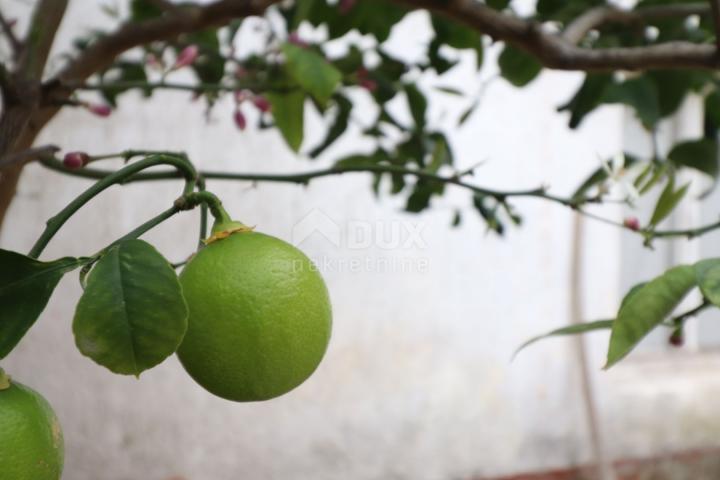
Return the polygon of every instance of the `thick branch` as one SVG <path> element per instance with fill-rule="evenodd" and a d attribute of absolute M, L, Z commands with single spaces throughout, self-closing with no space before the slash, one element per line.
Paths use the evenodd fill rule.
<path fill-rule="evenodd" d="M 573 44 L 577 44 L 592 30 L 609 23 L 633 24 L 637 23 L 641 24 L 649 21 L 670 18 L 685 18 L 692 15 L 706 15 L 710 13 L 710 6 L 702 1 L 697 3 L 675 4 L 643 7 L 632 10 L 627 10 L 609 6 L 601 6 L 590 9 L 578 17 L 567 26 L 562 35 L 564 39 Z"/>
<path fill-rule="evenodd" d="M 182 34 L 228 23 L 232 19 L 262 14 L 269 5 L 273 4 L 276 0 L 219 0 L 206 6 L 191 6 L 174 9 L 170 13 L 158 18 L 138 23 L 128 22 L 112 33 L 98 40 L 67 66 L 59 75 L 60 81 L 74 81 L 83 80 L 95 72 L 111 65 L 119 54 L 135 47 L 157 41 L 172 39 Z"/>
<path fill-rule="evenodd" d="M 542 27 L 536 23 L 499 12 L 475 0 L 394 0 L 411 8 L 426 8 L 484 33 L 497 40 L 505 41 L 522 49 L 535 56 L 545 67 L 564 70 L 599 71 L 675 68 L 714 69 L 720 64 L 714 45 L 704 45 L 687 42 L 671 42 L 649 46 L 599 49 L 590 49 L 578 47 L 563 37 L 544 31 Z"/>

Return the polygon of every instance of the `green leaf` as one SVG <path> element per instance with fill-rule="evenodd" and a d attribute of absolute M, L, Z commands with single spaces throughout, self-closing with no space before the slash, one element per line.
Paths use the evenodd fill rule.
<path fill-rule="evenodd" d="M 631 287 L 631 288 L 625 295 L 622 300 L 620 306 L 620 308 L 621 308 L 641 290 L 647 283 L 648 282 L 641 282 Z"/>
<path fill-rule="evenodd" d="M 714 305 L 720 307 L 720 258 L 701 260 L 694 265 L 698 285 L 705 299 L 706 299 Z"/>
<path fill-rule="evenodd" d="M 103 75 L 103 82 L 109 83 L 118 82 L 146 82 L 147 78 L 145 70 L 143 65 L 139 63 L 125 62 L 119 62 L 109 71 Z M 130 89 L 111 86 L 107 86 L 100 91 L 109 104 L 116 108 L 117 105 L 116 96 Z M 149 97 L 152 93 L 152 89 L 145 88 L 141 90 L 144 96 Z"/>
<path fill-rule="evenodd" d="M 510 1 L 511 0 L 486 0 L 487 5 L 494 9 L 500 10 L 504 9 L 509 5 Z"/>
<path fill-rule="evenodd" d="M 315 98 L 320 104 L 324 105 L 332 95 L 339 84 L 342 77 L 341 72 L 316 52 L 307 48 L 303 48 L 286 42 L 281 48 L 286 58 L 285 66 L 289 74 L 298 84 Z"/>
<path fill-rule="evenodd" d="M 225 68 L 225 60 L 220 51 L 220 43 L 217 29 L 207 29 L 200 31 L 191 33 L 186 36 L 186 43 L 198 45 L 201 54 L 191 67 L 198 78 L 200 82 L 212 84 L 220 82 L 224 76 Z"/>
<path fill-rule="evenodd" d="M 597 330 L 610 329 L 612 328 L 614 320 L 599 320 L 590 322 L 571 325 L 553 330 L 547 333 L 536 336 L 528 340 L 518 347 L 511 358 L 514 358 L 525 348 L 541 340 L 555 336 L 563 336 L 579 334 Z"/>
<path fill-rule="evenodd" d="M 531 82 L 540 73 L 542 66 L 533 56 L 526 52 L 509 45 L 506 45 L 499 57 L 498 62 L 501 74 L 508 82 L 517 87 L 523 87 Z"/>
<path fill-rule="evenodd" d="M 0 249 L 0 318 L 0 359 L 4 358 L 17 344 L 35 322 L 46 306 L 54 289 L 64 274 L 76 268 L 87 261 L 83 259 L 67 257 L 50 262 L 42 262 L 15 252 Z"/>
<path fill-rule="evenodd" d="M 691 266 L 683 265 L 671 269 L 643 286 L 621 307 L 616 320 L 613 325 L 607 358 L 606 369 L 612 366 L 622 359 L 653 329 L 657 326 L 670 314 L 686 295 L 696 284 L 696 278 L 695 269 Z"/>
<path fill-rule="evenodd" d="M 417 130 L 421 131 L 425 128 L 426 121 L 427 100 L 415 84 L 407 84 L 404 86 L 410 111 Z"/>
<path fill-rule="evenodd" d="M 297 91 L 288 93 L 267 93 L 266 95 L 271 105 L 271 110 L 276 124 L 286 142 L 291 149 L 296 152 L 299 150 L 303 140 L 304 126 L 304 112 L 305 96 L 303 92 Z"/>
<path fill-rule="evenodd" d="M 347 129 L 351 111 L 352 111 L 352 102 L 344 96 L 340 95 L 336 95 L 335 99 L 337 106 L 337 111 L 333 123 L 328 130 L 324 140 L 316 147 L 309 152 L 309 156 L 312 158 L 316 158 L 337 140 Z"/>
<path fill-rule="evenodd" d="M 621 83 L 613 83 L 606 88 L 603 98 L 603 103 L 619 103 L 627 105 L 635 110 L 637 116 L 646 128 L 652 128 L 659 120 L 661 115 L 657 88 L 654 83 L 645 77 L 637 77 Z"/>
<path fill-rule="evenodd" d="M 148 0 L 132 0 L 130 4 L 131 19 L 136 22 L 147 20 L 161 16 L 163 12 L 160 8 Z"/>
<path fill-rule="evenodd" d="M 671 176 L 665 188 L 659 198 L 656 205 L 649 224 L 654 226 L 658 224 L 668 216 L 686 194 L 689 186 L 689 182 L 677 190 L 674 189 L 674 177 Z"/>
<path fill-rule="evenodd" d="M 566 104 L 559 107 L 558 111 L 570 111 L 569 127 L 573 129 L 577 128 L 585 117 L 600 105 L 605 94 L 605 90 L 612 84 L 612 76 L 609 74 L 587 74 L 583 83 L 572 98 Z"/>
<path fill-rule="evenodd" d="M 699 139 L 675 144 L 667 156 L 675 165 L 690 167 L 708 175 L 714 179 L 718 177 L 719 170 L 718 161 L 718 146 L 716 141 L 708 139 Z"/>
<path fill-rule="evenodd" d="M 142 372 L 157 365 L 177 350 L 186 332 L 188 312 L 179 281 L 172 267 L 162 255 L 149 244 L 141 240 L 129 240 L 110 249 L 97 263 L 89 275 L 86 288 L 77 306 L 73 324 L 73 330 L 77 347 L 82 353 L 101 365 L 116 373 L 139 376 Z"/>

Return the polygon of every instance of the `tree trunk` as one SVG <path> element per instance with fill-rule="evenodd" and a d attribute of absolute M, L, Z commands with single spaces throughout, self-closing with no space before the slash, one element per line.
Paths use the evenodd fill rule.
<path fill-rule="evenodd" d="M 20 177 L 23 165 L 13 165 L 0 170 L 0 232 L 2 229 L 5 217 L 15 195 L 18 181 Z"/>

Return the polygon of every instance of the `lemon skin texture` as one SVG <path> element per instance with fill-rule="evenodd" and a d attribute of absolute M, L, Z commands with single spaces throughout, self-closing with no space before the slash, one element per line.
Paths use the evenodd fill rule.
<path fill-rule="evenodd" d="M 9 388 L 0 391 L 0 478 L 4 480 L 59 480 L 62 472 L 64 456 L 63 436 L 59 422 L 51 407 L 43 397 L 33 390 L 17 382 L 12 382 Z"/>
<path fill-rule="evenodd" d="M 252 231 L 235 233 L 209 244 L 194 256 L 180 275 L 180 280 L 189 309 L 188 330 L 178 351 L 178 358 L 192 378 L 208 391 L 225 399 L 244 402 L 266 400 L 285 394 L 302 383 L 315 371 L 326 351 L 331 334 L 332 318 L 330 301 L 325 283 L 309 259 L 297 248 L 275 237 Z"/>

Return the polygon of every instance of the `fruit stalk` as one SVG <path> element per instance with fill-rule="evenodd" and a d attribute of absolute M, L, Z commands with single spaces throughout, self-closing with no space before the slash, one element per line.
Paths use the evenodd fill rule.
<path fill-rule="evenodd" d="M 197 172 L 191 163 L 184 157 L 160 154 L 148 157 L 140 161 L 131 164 L 101 179 L 81 194 L 55 216 L 48 220 L 46 228 L 43 233 L 33 246 L 28 255 L 37 259 L 51 239 L 67 221 L 83 206 L 100 193 L 113 185 L 122 183 L 126 180 L 131 178 L 139 172 L 145 169 L 158 165 L 169 165 L 175 167 L 185 178 L 184 194 L 190 193 L 194 188 L 197 178 Z"/>

